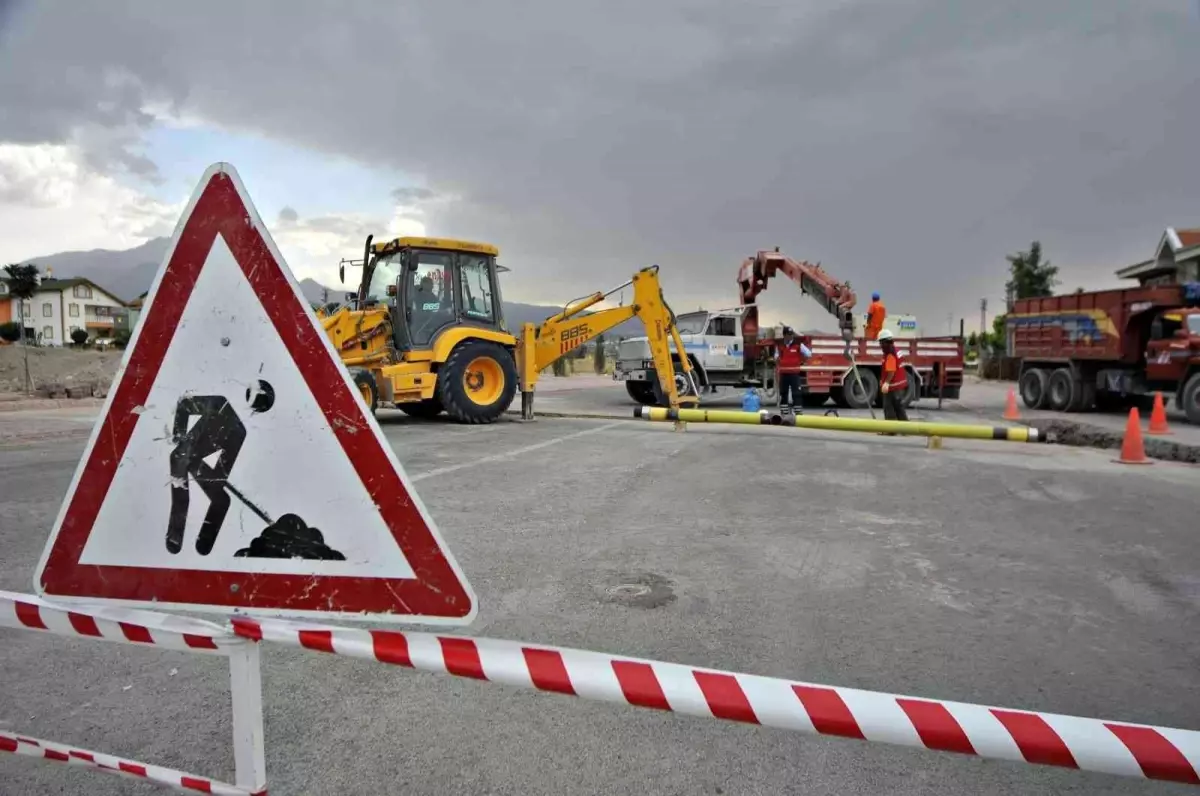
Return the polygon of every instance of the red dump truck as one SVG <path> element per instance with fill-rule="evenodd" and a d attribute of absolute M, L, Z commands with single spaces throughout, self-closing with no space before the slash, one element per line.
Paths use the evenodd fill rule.
<path fill-rule="evenodd" d="M 1029 408 L 1071 412 L 1123 406 L 1133 397 L 1160 391 L 1174 396 L 1174 402 L 1192 424 L 1200 424 L 1200 282 L 1090 292 L 1016 300 L 1006 318 L 1007 354 L 1020 360 L 1019 387 L 1023 403 Z"/>

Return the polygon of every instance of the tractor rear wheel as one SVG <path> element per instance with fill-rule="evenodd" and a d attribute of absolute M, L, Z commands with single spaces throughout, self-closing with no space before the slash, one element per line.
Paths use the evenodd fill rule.
<path fill-rule="evenodd" d="M 470 424 L 485 424 L 497 421 L 511 405 L 516 392 L 518 378 L 514 359 L 509 350 L 493 342 L 482 340 L 469 340 L 455 347 L 438 373 L 437 394 L 448 415 L 456 422 Z"/>

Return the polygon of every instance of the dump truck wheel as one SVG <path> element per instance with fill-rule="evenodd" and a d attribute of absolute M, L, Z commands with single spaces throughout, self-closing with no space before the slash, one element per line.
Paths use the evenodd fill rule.
<path fill-rule="evenodd" d="M 481 340 L 472 340 L 459 345 L 451 353 L 438 374 L 438 396 L 448 415 L 457 422 L 471 424 L 491 423 L 499 419 L 512 403 L 516 390 L 518 377 L 513 356 L 507 349 L 495 343 Z"/>
<path fill-rule="evenodd" d="M 1189 423 L 1195 425 L 1200 425 L 1200 373 L 1195 373 L 1186 381 L 1181 394 L 1181 402 L 1183 410 Z"/>
<path fill-rule="evenodd" d="M 356 369 L 351 373 L 353 382 L 358 391 L 360 397 L 364 402 L 373 416 L 378 406 L 378 387 L 374 376 L 369 370 L 361 369 Z"/>
<path fill-rule="evenodd" d="M 444 409 L 439 399 L 435 396 L 434 398 L 408 403 L 397 404 L 397 408 L 411 417 L 422 419 L 431 419 L 437 417 Z"/>
<path fill-rule="evenodd" d="M 1020 376 L 1019 389 L 1023 402 L 1027 408 L 1036 410 L 1044 407 L 1047 397 L 1048 375 L 1045 369 L 1039 368 L 1029 368 Z"/>
<path fill-rule="evenodd" d="M 627 381 L 625 384 L 628 395 L 636 402 L 642 405 L 653 405 L 655 401 L 653 385 L 649 382 L 633 381 Z"/>
<path fill-rule="evenodd" d="M 1071 372 L 1068 368 L 1058 368 L 1052 372 L 1048 380 L 1047 393 L 1047 403 L 1050 409 L 1061 412 L 1066 411 L 1074 400 L 1075 384 Z"/>

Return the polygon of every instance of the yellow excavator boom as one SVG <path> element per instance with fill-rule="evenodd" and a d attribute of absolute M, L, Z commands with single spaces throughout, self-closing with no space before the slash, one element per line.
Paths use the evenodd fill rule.
<path fill-rule="evenodd" d="M 628 281 L 605 293 L 598 292 L 570 303 L 560 312 L 537 325 L 525 323 L 518 338 L 516 355 L 522 402 L 522 418 L 532 420 L 534 390 L 540 372 L 588 341 L 633 318 L 639 318 L 645 327 L 661 390 L 671 408 L 679 408 L 681 404 L 698 404 L 698 393 L 692 367 L 687 357 L 670 308 L 664 300 L 658 276 L 658 266 L 654 265 L 639 271 Z M 633 288 L 632 304 L 582 315 L 584 311 L 631 284 Z M 681 395 L 676 383 L 676 370 L 669 347 L 672 340 L 679 355 L 678 363 L 684 383 L 688 385 L 687 394 Z"/>

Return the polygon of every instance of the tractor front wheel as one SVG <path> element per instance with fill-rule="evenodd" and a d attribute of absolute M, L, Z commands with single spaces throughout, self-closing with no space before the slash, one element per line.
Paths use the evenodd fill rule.
<path fill-rule="evenodd" d="M 423 419 L 432 419 L 436 417 L 443 411 L 443 407 L 436 395 L 432 399 L 397 404 L 397 408 L 409 416 L 414 418 Z"/>
<path fill-rule="evenodd" d="M 509 407 L 516 393 L 518 379 L 515 362 L 509 350 L 492 341 L 472 340 L 461 344 L 454 349 L 439 372 L 437 383 L 438 397 L 447 414 L 456 422 L 470 424 L 485 424 L 497 421 Z"/>
<path fill-rule="evenodd" d="M 352 380 L 361 398 L 372 415 L 374 415 L 378 407 L 378 386 L 375 378 L 371 371 L 364 369 L 355 369 L 352 373 Z"/>

